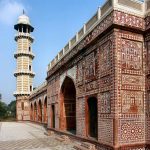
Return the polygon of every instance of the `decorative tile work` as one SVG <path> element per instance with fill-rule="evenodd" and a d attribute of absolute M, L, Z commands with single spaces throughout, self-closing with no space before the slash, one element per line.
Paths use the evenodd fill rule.
<path fill-rule="evenodd" d="M 150 133 L 149 135 L 150 131 L 150 120 L 146 120 L 146 127 L 145 125 L 146 131 L 146 140 L 149 141 L 150 141 Z"/>
<path fill-rule="evenodd" d="M 144 25 L 145 25 L 143 20 L 144 19 L 133 15 L 118 11 L 115 11 L 114 14 L 114 23 L 121 25 L 123 25 L 124 27 L 124 25 L 136 28 L 140 28 L 140 29 L 144 30 Z"/>
<path fill-rule="evenodd" d="M 144 143 L 144 125 L 142 119 L 144 117 L 145 89 L 145 79 L 144 60 L 145 62 L 144 51 L 143 36 L 140 32 L 139 34 L 130 32 L 125 29 L 123 30 L 117 26 L 112 26 L 114 29 L 109 28 L 113 23 L 127 27 L 127 28 L 132 27 L 132 31 L 134 32 L 133 27 L 137 30 L 143 30 L 144 26 L 143 19 L 129 14 L 113 11 L 90 33 L 76 46 L 61 59 L 48 73 L 48 81 L 54 79 L 56 71 L 60 79 L 60 87 L 68 72 L 73 66 L 77 66 L 73 74 L 70 72 L 73 77 L 76 76 L 73 80 L 77 83 L 76 90 L 76 124 L 77 130 L 76 132 L 78 136 L 89 138 L 86 134 L 86 126 L 87 122 L 85 119 L 85 98 L 86 96 L 90 97 L 97 93 L 98 97 L 98 140 L 101 145 L 111 145 L 116 146 L 115 148 L 126 149 L 121 145 L 129 146 L 134 143 Z M 60 100 L 58 95 L 58 105 L 61 106 Z M 54 84 L 51 88 L 53 94 L 53 88 L 57 88 Z M 59 125 L 59 116 L 61 113 L 61 109 L 58 118 L 58 122 L 55 122 Z M 103 146 L 98 149 L 106 149 Z M 94 39 L 93 43 L 89 43 Z M 55 95 L 48 100 L 51 100 Z M 106 31 L 107 28 L 111 29 Z M 55 93 L 59 93 L 59 89 L 58 91 Z"/>
<path fill-rule="evenodd" d="M 117 105 L 115 106 L 120 106 L 115 110 L 119 112 L 119 117 L 118 121 L 119 123 L 117 126 L 118 130 L 118 134 L 119 144 L 122 145 L 122 149 L 136 149 L 139 147 L 135 144 L 139 144 L 144 143 L 145 137 L 145 123 L 143 119 L 145 114 L 144 115 L 145 107 L 144 109 L 145 99 L 145 78 L 144 74 L 145 68 L 145 50 L 143 46 L 143 38 L 141 34 L 138 34 L 123 30 L 118 29 L 116 34 L 117 36 L 116 40 L 117 46 L 116 53 L 117 51 L 117 66 L 116 64 L 117 72 L 117 84 L 116 82 L 117 88 Z"/>
<path fill-rule="evenodd" d="M 96 81 L 92 81 L 94 82 L 90 82 L 86 84 L 85 89 L 86 92 L 94 90 L 98 88 L 98 82 Z"/>
<path fill-rule="evenodd" d="M 150 90 L 150 76 L 147 76 L 146 85 L 146 89 L 149 90 Z"/>
<path fill-rule="evenodd" d="M 86 55 L 86 59 L 84 60 L 86 60 L 85 67 L 85 77 L 86 81 L 92 80 L 95 76 L 95 71 L 96 73 L 95 68 L 95 59 L 94 52 L 93 52 L 87 56 Z"/>
<path fill-rule="evenodd" d="M 112 80 L 110 75 L 108 75 L 100 79 L 100 84 L 99 82 L 100 88 L 101 93 L 102 92 L 110 90 L 112 85 Z"/>
<path fill-rule="evenodd" d="M 113 145 L 113 120 L 111 119 L 100 119 L 98 123 L 99 123 L 98 129 L 99 133 L 97 134 L 99 134 L 99 138 L 98 141 L 105 144 L 112 145 Z"/>
<path fill-rule="evenodd" d="M 77 101 L 77 108 L 76 106 L 77 112 L 77 134 L 81 136 L 85 136 L 86 131 L 85 122 L 85 99 L 83 98 L 78 98 Z"/>
<path fill-rule="evenodd" d="M 120 138 L 119 139 L 121 143 L 142 143 L 144 141 L 145 137 L 144 131 L 145 129 L 144 122 L 142 121 L 126 120 L 121 120 L 120 123 L 121 131 L 120 129 L 121 133 L 119 134 Z"/>
<path fill-rule="evenodd" d="M 150 69 L 150 41 L 148 41 L 147 44 L 147 65 L 149 71 Z"/>
<path fill-rule="evenodd" d="M 122 68 L 122 73 L 138 74 L 139 73 L 137 72 L 142 70 L 142 44 L 141 42 L 133 41 L 125 39 L 122 39 L 122 52 L 121 50 L 122 56 L 121 58 L 122 62 L 121 60 Z"/>
<path fill-rule="evenodd" d="M 110 26 L 112 25 L 113 21 L 113 12 L 111 13 L 97 26 L 96 27 L 89 35 L 88 33 L 88 36 L 81 41 L 74 49 L 70 52 L 59 62 L 53 67 L 54 68 L 48 71 L 48 76 L 52 75 L 56 70 L 60 68 L 60 66 L 61 66 L 66 63 L 75 55 L 80 51 L 93 40 L 99 35 L 103 32 Z"/>
<path fill-rule="evenodd" d="M 146 29 L 147 31 L 150 27 L 150 16 L 147 16 L 145 19 L 145 23 Z"/>
<path fill-rule="evenodd" d="M 147 105 L 147 113 L 150 113 L 150 91 L 147 91 L 147 102 L 146 100 L 147 104 L 146 107 Z"/>
<path fill-rule="evenodd" d="M 122 113 L 130 113 L 128 114 L 133 113 L 143 113 L 144 109 L 143 98 L 143 92 L 139 91 L 122 91 Z"/>
<path fill-rule="evenodd" d="M 103 113 L 110 113 L 111 111 L 111 96 L 110 92 L 103 92 L 105 93 L 101 93 L 100 98 L 100 112 Z"/>
<path fill-rule="evenodd" d="M 84 62 L 82 61 L 78 63 L 77 68 L 77 83 L 82 84 L 82 82 L 84 78 L 84 66 L 83 68 Z"/>
<path fill-rule="evenodd" d="M 123 74 L 122 77 L 122 89 L 138 90 L 143 90 L 143 83 L 144 85 L 143 81 L 145 79 L 141 76 L 139 76 L 131 75 Z"/>
<path fill-rule="evenodd" d="M 79 97 L 83 97 L 85 92 L 85 90 L 84 86 L 78 86 L 77 91 L 77 96 Z"/>
<path fill-rule="evenodd" d="M 100 53 L 99 51 L 100 55 L 100 59 L 99 57 L 100 63 L 99 61 L 100 71 L 100 76 L 104 76 L 104 75 L 108 74 L 108 69 L 109 71 L 111 66 L 110 55 L 110 51 L 112 48 L 112 44 L 110 40 L 108 41 L 101 46 L 100 49 Z"/>

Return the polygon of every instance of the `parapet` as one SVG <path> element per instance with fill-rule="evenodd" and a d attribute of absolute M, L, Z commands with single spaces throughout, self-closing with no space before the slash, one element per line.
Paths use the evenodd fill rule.
<path fill-rule="evenodd" d="M 69 52 L 84 38 L 101 22 L 105 19 L 104 18 L 114 10 L 118 10 L 119 11 L 124 12 L 137 16 L 144 18 L 146 14 L 148 14 L 150 10 L 150 0 L 145 1 L 143 0 L 107 0 L 102 7 L 99 7 L 97 11 L 91 19 L 86 23 L 84 25 L 76 34 L 65 46 L 50 63 L 48 66 L 48 71 L 52 69 L 65 55 Z"/>
<path fill-rule="evenodd" d="M 30 93 L 30 97 L 31 97 L 40 92 L 40 90 L 41 92 L 43 88 L 44 89 L 47 85 L 47 81 L 44 82 L 34 90 Z"/>

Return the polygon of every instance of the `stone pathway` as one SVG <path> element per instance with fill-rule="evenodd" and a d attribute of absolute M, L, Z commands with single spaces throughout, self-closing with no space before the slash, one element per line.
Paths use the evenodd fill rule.
<path fill-rule="evenodd" d="M 76 142 L 71 141 L 70 143 L 66 144 L 55 139 L 56 137 L 56 135 L 48 136 L 44 134 L 45 130 L 43 127 L 35 124 L 30 123 L 26 123 L 8 122 L 3 122 L 1 123 L 0 124 L 0 150 L 74 150 L 73 147 L 75 143 Z"/>

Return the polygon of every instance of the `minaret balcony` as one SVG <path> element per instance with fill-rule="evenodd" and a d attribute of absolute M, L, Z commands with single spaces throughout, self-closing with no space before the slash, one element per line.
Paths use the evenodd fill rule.
<path fill-rule="evenodd" d="M 15 96 L 25 96 L 23 95 L 29 96 L 30 94 L 30 92 L 20 91 L 16 91 L 12 94 Z"/>
<path fill-rule="evenodd" d="M 35 76 L 35 73 L 34 72 L 29 70 L 25 70 L 21 69 L 22 70 L 18 70 L 14 72 L 14 76 L 17 77 L 19 75 L 29 75 L 33 77 Z"/>
<path fill-rule="evenodd" d="M 15 59 L 16 58 L 19 56 L 28 56 L 32 58 L 32 60 L 35 56 L 32 52 L 26 51 L 17 51 L 14 55 Z"/>
<path fill-rule="evenodd" d="M 33 43 L 34 39 L 33 36 L 30 35 L 32 34 L 21 32 L 17 32 L 19 33 L 15 34 L 15 41 L 19 40 L 17 39 L 22 37 L 29 38 Z"/>

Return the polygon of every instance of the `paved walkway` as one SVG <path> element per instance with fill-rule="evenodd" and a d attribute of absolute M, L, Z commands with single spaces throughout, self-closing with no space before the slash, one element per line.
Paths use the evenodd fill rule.
<path fill-rule="evenodd" d="M 59 141 L 55 139 L 56 135 L 48 136 L 44 134 L 45 130 L 43 127 L 35 124 L 30 123 L 26 123 L 8 122 L 4 122 L 0 123 L 0 150 L 74 150 L 73 148 L 74 142 L 70 142 L 69 144 L 64 144 L 63 142 L 59 142 Z"/>

